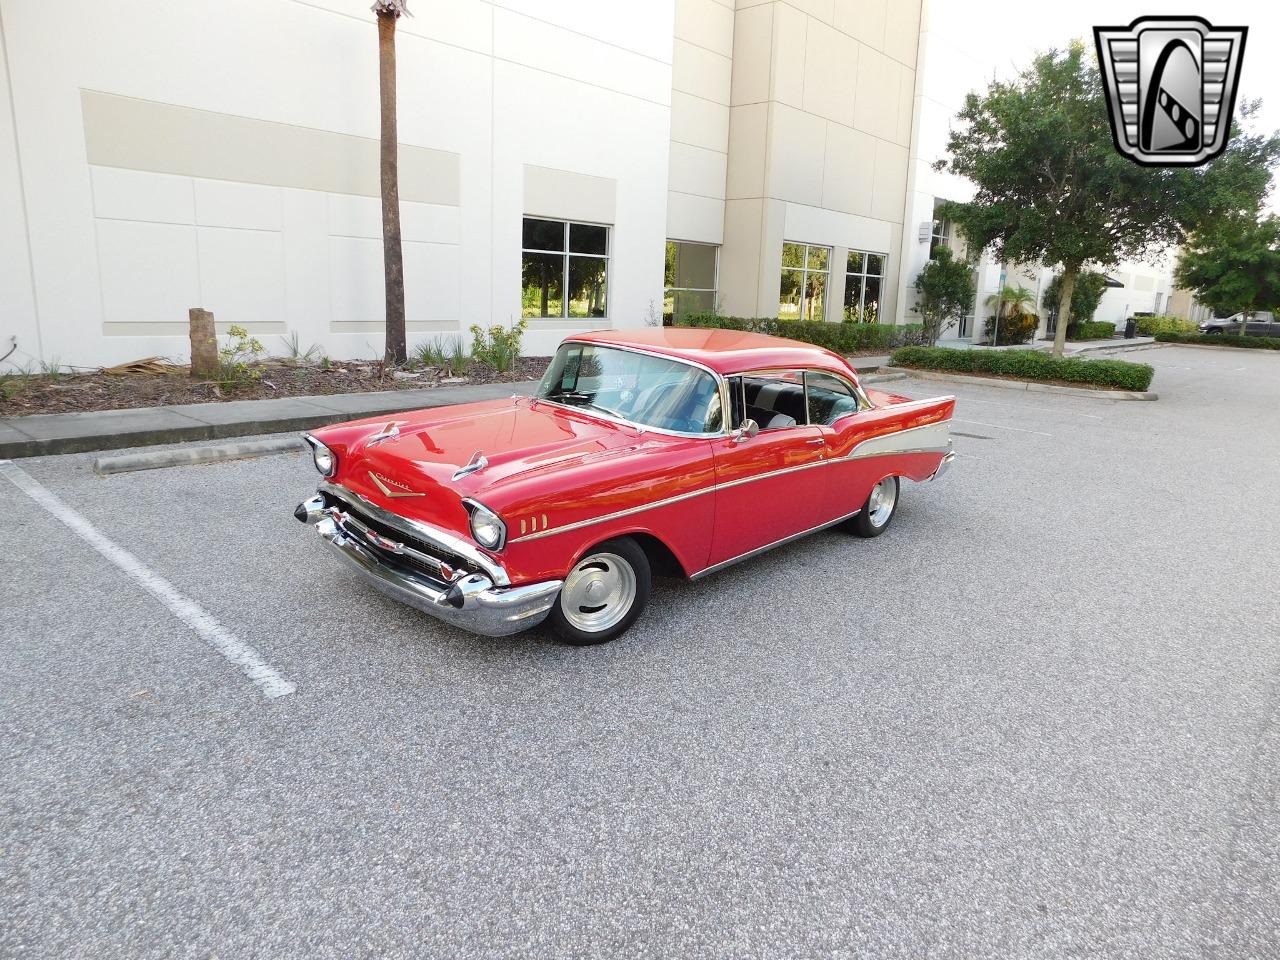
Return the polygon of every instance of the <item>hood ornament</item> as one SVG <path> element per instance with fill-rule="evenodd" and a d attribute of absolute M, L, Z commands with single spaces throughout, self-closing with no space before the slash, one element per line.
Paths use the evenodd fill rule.
<path fill-rule="evenodd" d="M 385 440 L 389 440 L 398 438 L 400 434 L 398 426 L 394 421 L 388 423 L 381 431 L 368 438 L 366 446 L 372 446 Z"/>
<path fill-rule="evenodd" d="M 484 469 L 488 466 L 488 461 L 481 451 L 476 450 L 473 454 L 468 463 L 461 467 L 453 474 L 452 479 L 456 481 L 466 476 Z"/>

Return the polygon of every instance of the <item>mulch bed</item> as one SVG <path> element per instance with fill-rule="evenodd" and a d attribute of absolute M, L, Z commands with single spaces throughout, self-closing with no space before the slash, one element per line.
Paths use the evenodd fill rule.
<path fill-rule="evenodd" d="M 102 371 L 55 375 L 10 376 L 0 380 L 0 418 L 36 414 L 112 410 L 165 405 L 428 388 L 469 384 L 515 382 L 540 379 L 549 362 L 549 357 L 521 357 L 512 369 L 502 374 L 481 361 L 469 361 L 464 378 L 453 378 L 449 370 L 433 368 L 393 373 L 372 362 L 332 362 L 328 366 L 263 362 L 252 366 L 259 378 L 231 387 L 191 378 L 186 367 L 175 366 L 168 372 L 108 373 Z"/>

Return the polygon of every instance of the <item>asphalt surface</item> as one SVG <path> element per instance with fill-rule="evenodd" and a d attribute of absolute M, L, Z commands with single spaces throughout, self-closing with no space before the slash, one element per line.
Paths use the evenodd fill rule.
<path fill-rule="evenodd" d="M 618 643 L 574 650 L 541 633 L 493 641 L 465 635 L 382 598 L 339 570 L 290 512 L 317 479 L 302 454 L 98 478 L 87 455 L 21 461 L 23 470 L 197 604 L 297 687 L 272 700 L 163 604 L 7 480 L 0 615 L 0 957 L 152 957 L 1263 958 L 1280 956 L 1280 699 L 1279 356 L 1167 347 L 1126 356 L 1156 364 L 1158 403 L 1125 403 L 958 387 L 957 467 L 939 483 L 909 486 L 893 528 L 875 541 L 826 532 L 694 584 L 660 581 L 647 615 Z M 916 397 L 939 393 L 939 383 L 890 384 Z"/>

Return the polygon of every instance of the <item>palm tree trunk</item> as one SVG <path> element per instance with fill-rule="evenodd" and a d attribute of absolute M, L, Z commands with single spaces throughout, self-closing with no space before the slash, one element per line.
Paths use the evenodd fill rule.
<path fill-rule="evenodd" d="M 383 230 L 385 301 L 385 361 L 396 364 L 403 363 L 407 354 L 402 242 L 398 190 L 398 148 L 396 86 L 395 33 L 397 16 L 393 11 L 381 10 L 377 13 L 379 48 L 379 80 L 381 127 L 380 172 Z"/>
<path fill-rule="evenodd" d="M 1060 290 L 1058 317 L 1055 333 L 1052 355 L 1059 358 L 1064 354 L 1067 327 L 1071 318 L 1071 302 L 1079 268 L 1071 266 L 1064 266 Z"/>

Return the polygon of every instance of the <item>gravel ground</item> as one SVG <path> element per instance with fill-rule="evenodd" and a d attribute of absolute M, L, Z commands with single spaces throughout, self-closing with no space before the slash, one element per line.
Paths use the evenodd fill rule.
<path fill-rule="evenodd" d="M 647 615 L 622 640 L 602 648 L 568 649 L 541 633 L 492 641 L 466 636 L 389 602 L 340 573 L 290 511 L 315 483 L 302 455 L 96 478 L 88 455 L 23 461 L 20 466 L 203 607 L 298 687 L 294 695 L 270 701 L 160 604 L 22 494 L 10 489 L 0 602 L 4 618 L 0 688 L 0 957 L 486 957 L 1264 958 L 1280 956 L 1280 701 L 1276 407 L 1280 357 L 1169 347 L 1140 354 L 1156 366 L 1160 402 L 1137 404 L 959 387 L 956 469 L 938 484 L 911 485 L 892 531 L 872 542 L 825 532 L 695 584 L 661 582 Z M 940 385 L 905 380 L 894 387 L 922 398 Z"/>

